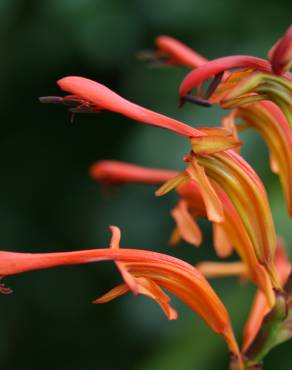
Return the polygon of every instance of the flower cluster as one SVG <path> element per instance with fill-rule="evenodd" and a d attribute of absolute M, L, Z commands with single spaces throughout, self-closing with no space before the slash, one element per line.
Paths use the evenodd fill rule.
<path fill-rule="evenodd" d="M 160 186 L 156 191 L 156 196 L 161 196 L 173 190 L 177 193 L 177 204 L 170 212 L 175 224 L 169 244 L 177 244 L 181 239 L 197 247 L 201 244 L 203 236 L 196 219 L 203 217 L 212 222 L 214 247 L 219 258 L 223 258 L 236 251 L 241 260 L 231 263 L 203 262 L 195 267 L 179 259 L 152 251 L 119 248 L 121 230 L 111 225 L 112 237 L 109 249 L 87 250 L 39 254 L 0 252 L 0 277 L 27 271 L 65 265 L 81 264 L 107 260 L 114 261 L 124 281 L 93 303 L 105 303 L 129 291 L 135 295 L 143 294 L 155 300 L 170 320 L 177 319 L 177 313 L 170 303 L 170 298 L 162 289 L 168 290 L 188 305 L 201 317 L 212 330 L 224 338 L 231 354 L 230 369 L 259 369 L 267 352 L 280 343 L 292 338 L 292 294 L 289 279 L 292 265 L 288 262 L 283 242 L 277 236 L 265 187 L 257 174 L 239 153 L 242 143 L 239 139 L 240 131 L 253 127 L 262 137 L 270 150 L 270 166 L 272 171 L 279 175 L 289 214 L 292 218 L 292 75 L 289 71 L 292 61 L 292 25 L 282 38 L 269 51 L 267 60 L 245 55 L 229 56 L 209 61 L 177 40 L 167 36 L 161 36 L 156 39 L 157 51 L 143 53 L 143 57 L 159 65 L 181 65 L 192 69 L 183 80 L 179 88 L 180 106 L 188 102 L 208 107 L 216 104 L 230 112 L 222 119 L 221 127 L 207 128 L 194 128 L 187 124 L 140 106 L 127 100 L 100 83 L 82 77 L 70 76 L 58 80 L 59 87 L 69 95 L 62 97 L 41 97 L 40 102 L 66 105 L 72 113 L 106 110 L 118 113 L 139 122 L 167 129 L 186 138 L 190 148 L 184 159 L 185 169 L 181 171 L 147 168 L 132 164 L 109 160 L 98 161 L 90 169 L 90 175 L 95 181 L 107 184 L 118 183 L 141 183 Z M 233 332 L 228 312 L 206 278 L 234 275 L 249 279 L 259 288 L 244 330 L 242 350 L 240 350 Z M 7 294 L 11 291 L 1 283 L 0 291 Z"/>

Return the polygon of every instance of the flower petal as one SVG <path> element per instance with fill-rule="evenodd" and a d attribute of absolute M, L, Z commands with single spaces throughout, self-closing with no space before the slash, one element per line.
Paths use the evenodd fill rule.
<path fill-rule="evenodd" d="M 101 304 L 106 303 L 126 293 L 130 290 L 129 286 L 125 283 L 121 284 L 120 284 L 114 288 L 109 291 L 99 298 L 94 300 L 92 303 L 97 304 Z"/>
<path fill-rule="evenodd" d="M 278 107 L 273 103 L 268 101 L 264 101 L 238 108 L 233 113 L 236 118 L 241 118 L 246 125 L 239 125 L 239 130 L 240 130 L 252 127 L 262 136 L 269 148 L 273 173 L 274 172 L 278 173 L 280 178 L 284 193 L 289 214 L 292 218 L 292 132 L 285 117 Z"/>
<path fill-rule="evenodd" d="M 221 72 L 235 68 L 250 68 L 266 72 L 271 72 L 271 66 L 269 62 L 263 59 L 246 55 L 237 55 L 233 56 L 229 56 L 216 59 L 212 60 L 197 68 L 192 71 L 185 77 L 180 86 L 179 91 L 180 96 L 183 96 L 189 93 L 192 89 L 200 84 L 207 79 Z"/>
<path fill-rule="evenodd" d="M 276 272 L 274 268 L 274 254 L 276 246 L 276 235 L 273 221 L 266 193 L 262 183 L 259 178 L 249 165 L 238 154 L 231 150 L 213 155 L 197 158 L 198 163 L 205 168 L 207 175 L 217 183 L 228 195 L 239 215 L 244 225 L 253 244 L 258 259 L 268 270 L 276 288 L 280 288 Z"/>
<path fill-rule="evenodd" d="M 162 35 L 157 37 L 155 41 L 158 48 L 160 52 L 168 57 L 167 63 L 177 65 L 185 65 L 194 68 L 204 64 L 207 62 L 207 59 L 203 57 L 187 46 L 181 42 L 169 36 Z"/>
<path fill-rule="evenodd" d="M 230 256 L 233 250 L 233 246 L 227 234 L 226 234 L 224 226 L 220 223 L 213 223 L 213 230 L 214 248 L 215 246 L 216 253 L 219 257 L 224 258 Z"/>
<path fill-rule="evenodd" d="M 200 229 L 193 216 L 189 212 L 187 207 L 187 203 L 185 201 L 181 200 L 175 208 L 171 212 L 171 214 L 175 220 L 180 234 L 183 239 L 187 242 L 195 246 L 200 246 L 202 239 L 202 234 Z"/>
<path fill-rule="evenodd" d="M 227 277 L 232 276 L 236 276 L 245 277 L 245 279 L 248 275 L 248 271 L 245 264 L 242 262 L 232 262 L 224 263 L 216 262 L 206 261 L 196 265 L 196 266 L 203 275 L 207 278 Z"/>
<path fill-rule="evenodd" d="M 169 303 L 170 299 L 168 295 L 164 293 L 162 289 L 155 282 L 150 279 L 147 279 L 143 277 L 136 277 L 139 289 L 139 294 L 143 294 L 151 298 L 157 302 L 158 303 L 169 320 L 173 320 L 177 319 L 178 315 L 175 309 L 173 309 Z"/>
<path fill-rule="evenodd" d="M 206 207 L 207 216 L 210 221 L 218 222 L 222 222 L 224 218 L 222 204 L 215 191 L 212 185 L 207 176 L 203 167 L 199 165 L 195 159 L 193 159 L 191 164 L 186 171 L 189 174 L 190 178 L 199 184 L 199 188 Z"/>
<path fill-rule="evenodd" d="M 102 182 L 109 184 L 122 183 L 131 183 L 154 184 L 152 185 L 160 184 L 174 177 L 178 173 L 175 171 L 144 167 L 132 164 L 119 161 L 109 160 L 103 160 L 95 163 L 91 166 L 90 171 L 90 175 L 93 179 L 97 181 Z"/>
<path fill-rule="evenodd" d="M 161 114 L 157 113 L 133 103 L 123 98 L 102 84 L 86 78 L 74 76 L 70 76 L 61 79 L 57 82 L 61 89 L 83 99 L 83 100 L 95 105 L 100 109 L 104 109 L 118 113 L 119 113 L 137 121 L 167 129 L 175 132 L 183 136 L 190 137 L 202 136 L 200 131 L 186 124 Z"/>

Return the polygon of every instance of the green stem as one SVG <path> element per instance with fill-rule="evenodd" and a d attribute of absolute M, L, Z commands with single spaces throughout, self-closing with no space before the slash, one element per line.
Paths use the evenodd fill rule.
<path fill-rule="evenodd" d="M 288 294 L 283 292 L 276 292 L 276 303 L 272 310 L 265 316 L 261 327 L 255 339 L 247 351 L 244 355 L 247 359 L 245 362 L 246 370 L 261 369 L 263 359 L 271 349 L 284 342 L 292 338 L 292 296 L 288 290 Z"/>

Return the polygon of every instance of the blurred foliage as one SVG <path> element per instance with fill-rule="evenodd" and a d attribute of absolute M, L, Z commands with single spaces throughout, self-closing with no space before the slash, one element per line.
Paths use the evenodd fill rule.
<path fill-rule="evenodd" d="M 138 103 L 198 126 L 217 124 L 221 111 L 190 106 L 177 111 L 177 86 L 186 72 L 182 69 L 149 69 L 136 60 L 135 56 L 142 48 L 152 48 L 154 37 L 159 34 L 171 34 L 210 58 L 233 53 L 247 53 L 262 56 L 284 31 L 291 20 L 291 1 L 255 0 L 251 3 L 232 0 L 122 0 L 0 0 L 0 35 L 2 54 L 0 61 L 1 109 L 0 165 L 2 172 L 0 187 L 0 249 L 37 252 L 80 249 L 106 246 L 109 238 L 108 224 L 118 224 L 124 232 L 122 245 L 165 251 L 192 262 L 215 257 L 211 247 L 210 226 L 203 222 L 206 236 L 204 247 L 198 251 L 184 244 L 175 249 L 167 249 L 167 239 L 173 225 L 168 212 L 176 199 L 174 195 L 155 200 L 153 188 L 131 185 L 105 193 L 88 178 L 88 168 L 95 160 L 107 158 L 125 160 L 144 165 L 183 169 L 182 157 L 188 149 L 184 140 L 166 131 L 144 126 L 109 113 L 77 116 L 73 125 L 69 125 L 69 115 L 65 110 L 39 104 L 37 96 L 59 94 L 55 81 L 63 76 L 72 74 L 86 76 L 100 81 Z M 180 313 L 180 321 L 168 323 L 156 305 L 143 297 L 134 298 L 129 295 L 107 305 L 95 306 L 89 302 L 121 279 L 111 263 L 91 266 L 73 267 L 30 273 L 8 279 L 6 283 L 16 291 L 12 296 L 1 296 L 0 362 L 2 370 L 49 370 L 53 369 L 72 370 L 112 369 L 131 370 L 195 370 L 223 369 L 227 367 L 228 355 L 223 341 L 212 333 L 197 317 L 180 303 L 175 301 Z M 269 171 L 266 148 L 254 133 L 248 133 L 244 153 L 266 183 L 279 232 L 291 244 L 290 222 L 287 217 L 278 181 Z M 236 331 L 239 336 L 248 311 L 254 290 L 249 284 L 239 287 L 233 279 L 213 283 L 220 296 L 230 310 Z M 275 369 L 288 370 L 292 368 L 289 343 L 280 347 L 268 356 L 265 370 Z"/>

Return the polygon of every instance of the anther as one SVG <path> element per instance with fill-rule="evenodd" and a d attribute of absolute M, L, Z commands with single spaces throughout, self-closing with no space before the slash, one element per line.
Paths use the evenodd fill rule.
<path fill-rule="evenodd" d="M 206 99 L 200 97 L 189 95 L 188 94 L 181 97 L 179 103 L 179 108 L 183 106 L 185 102 L 189 102 L 194 104 L 206 107 L 211 107 L 212 105 L 212 103 Z"/>
<path fill-rule="evenodd" d="M 221 83 L 224 72 L 225 71 L 221 72 L 216 75 L 215 76 L 210 84 L 207 89 L 203 96 L 205 99 L 209 99 L 216 89 L 220 83 Z"/>

